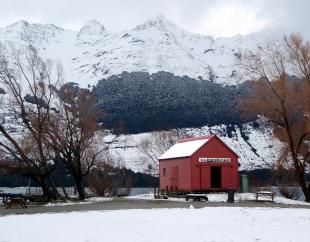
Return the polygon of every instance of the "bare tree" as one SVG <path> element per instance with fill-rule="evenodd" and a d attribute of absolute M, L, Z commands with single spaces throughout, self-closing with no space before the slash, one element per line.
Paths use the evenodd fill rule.
<path fill-rule="evenodd" d="M 61 156 L 63 161 L 72 175 L 79 195 L 79 199 L 83 200 L 86 196 L 83 184 L 83 178 L 87 176 L 94 165 L 98 160 L 102 152 L 107 149 L 112 142 L 105 144 L 102 140 L 109 132 L 104 131 L 96 121 L 99 114 L 94 108 L 94 100 L 90 91 L 85 89 L 73 89 L 68 86 L 64 86 L 58 93 L 58 101 L 57 112 L 51 120 L 49 125 L 50 129 L 49 135 L 55 149 Z M 102 146 L 97 145 L 102 143 Z"/>
<path fill-rule="evenodd" d="M 144 167 L 146 164 L 145 172 L 155 175 L 158 175 L 159 171 L 159 165 L 158 160 L 159 156 L 163 154 L 165 152 L 180 138 L 177 132 L 170 130 L 172 131 L 160 131 L 152 132 L 150 136 L 149 137 L 145 137 L 140 140 L 137 146 L 140 155 L 139 160 L 139 161 Z"/>
<path fill-rule="evenodd" d="M 62 80 L 62 70 L 61 65 L 54 65 L 52 61 L 43 59 L 38 55 L 37 50 L 30 46 L 16 50 L 13 46 L 9 52 L 5 47 L 1 46 L 0 59 L 0 79 L 10 98 L 3 98 L 3 109 L 6 109 L 6 115 L 10 115 L 16 119 L 14 125 L 19 127 L 20 132 L 18 136 L 14 136 L 4 125 L 0 125 L 0 132 L 3 138 L 0 142 L 0 152 L 13 161 L 11 167 L 23 175 L 33 179 L 41 185 L 44 195 L 48 195 L 47 179 L 53 185 L 50 176 L 55 169 L 59 161 L 64 162 L 74 179 L 80 199 L 85 199 L 85 194 L 82 179 L 89 174 L 90 170 L 98 159 L 99 155 L 112 144 L 113 140 L 106 145 L 102 140 L 107 133 L 95 122 L 100 114 L 94 110 L 94 99 L 90 90 L 77 88 L 68 83 L 60 87 Z M 4 162 L 6 167 L 10 163 Z"/>
<path fill-rule="evenodd" d="M 307 202 L 310 202 L 310 185 L 307 184 L 305 174 L 309 168 L 310 122 L 309 118 L 310 98 L 310 46 L 309 42 L 304 41 L 299 34 L 292 34 L 291 36 L 285 37 L 283 42 L 278 44 L 274 43 L 270 43 L 259 48 L 256 53 L 249 53 L 241 64 L 243 68 L 253 74 L 259 80 L 255 82 L 255 87 L 251 96 L 245 100 L 241 100 L 245 113 L 249 115 L 255 113 L 265 117 L 273 124 L 273 134 L 283 142 L 284 146 L 281 157 L 279 161 L 282 164 L 293 165 L 297 180 L 302 189 Z M 299 78 L 292 78 L 290 75 L 295 74 Z"/>
<path fill-rule="evenodd" d="M 111 155 L 109 151 L 106 151 L 101 154 L 101 157 L 99 161 L 97 161 L 95 165 L 91 168 L 89 176 L 87 178 L 88 184 L 91 189 L 96 192 L 96 194 L 100 196 L 104 196 L 107 191 L 109 191 L 109 194 L 112 195 L 112 190 L 113 190 L 117 189 L 118 185 L 118 168 L 117 164 L 120 157 L 115 157 Z"/>
<path fill-rule="evenodd" d="M 56 167 L 58 159 L 57 155 L 46 140 L 48 131 L 47 128 L 51 112 L 52 103 L 55 92 L 55 86 L 62 81 L 62 69 L 60 65 L 55 65 L 49 60 L 44 60 L 40 57 L 35 49 L 30 46 L 16 50 L 12 45 L 9 49 L 1 45 L 0 48 L 0 82 L 7 93 L 2 100 L 1 110 L 5 116 L 11 118 L 11 124 L 4 122 L 0 125 L 0 149 L 2 156 L 2 165 L 10 170 L 32 179 L 40 185 L 45 198 L 50 198 L 47 182 L 50 178 L 50 175 Z M 10 126 L 14 126 L 20 132 L 16 134 L 10 131 Z"/>

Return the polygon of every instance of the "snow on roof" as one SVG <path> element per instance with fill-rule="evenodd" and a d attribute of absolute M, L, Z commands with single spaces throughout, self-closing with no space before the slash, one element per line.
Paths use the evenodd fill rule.
<path fill-rule="evenodd" d="M 160 160 L 165 159 L 177 158 L 186 157 L 190 156 L 195 152 L 207 142 L 210 140 L 210 137 L 206 137 L 204 138 L 196 139 L 182 140 L 174 145 L 167 151 L 161 156 L 159 158 Z"/>

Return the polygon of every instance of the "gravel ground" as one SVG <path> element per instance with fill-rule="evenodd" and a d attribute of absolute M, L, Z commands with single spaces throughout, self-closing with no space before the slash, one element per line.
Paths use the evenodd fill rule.
<path fill-rule="evenodd" d="M 111 210 L 134 209 L 145 209 L 168 208 L 188 208 L 191 206 L 195 208 L 212 207 L 264 207 L 287 208 L 306 208 L 310 209 L 310 206 L 304 205 L 295 205 L 281 204 L 269 202 L 259 201 L 261 202 L 249 201 L 244 201 L 236 203 L 214 202 L 193 202 L 161 200 L 151 200 L 135 199 L 117 198 L 113 198 L 112 200 L 89 203 L 66 204 L 65 206 L 58 205 L 52 206 L 36 205 L 38 206 L 29 206 L 25 209 L 17 207 L 12 208 L 8 209 L 3 205 L 0 206 L 0 216 L 15 214 L 24 214 L 47 213 L 57 213 L 79 211 Z"/>

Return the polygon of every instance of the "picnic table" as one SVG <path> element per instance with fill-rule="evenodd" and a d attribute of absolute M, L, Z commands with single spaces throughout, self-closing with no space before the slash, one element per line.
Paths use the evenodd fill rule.
<path fill-rule="evenodd" d="M 26 199 L 22 197 L 13 197 L 9 199 L 6 205 L 7 205 L 7 208 L 11 208 L 13 206 L 19 206 L 19 204 L 22 208 L 26 208 L 27 207 L 26 203 Z"/>
<path fill-rule="evenodd" d="M 186 194 L 186 201 L 189 201 L 187 200 L 192 199 L 194 201 L 199 201 L 203 200 L 204 201 L 208 201 L 208 199 L 207 194 Z"/>
<path fill-rule="evenodd" d="M 264 197 L 270 197 L 273 203 L 275 195 L 275 193 L 270 191 L 257 191 L 256 194 L 256 201 L 258 201 L 259 196 Z"/>
<path fill-rule="evenodd" d="M 6 208 L 10 208 L 14 206 L 19 206 L 19 205 L 24 208 L 28 207 L 26 205 L 27 201 L 27 197 L 22 194 L 6 193 L 2 192 L 4 191 L 2 189 L 0 192 L 0 199 L 2 196 L 2 200 L 3 202 L 6 206 Z"/>

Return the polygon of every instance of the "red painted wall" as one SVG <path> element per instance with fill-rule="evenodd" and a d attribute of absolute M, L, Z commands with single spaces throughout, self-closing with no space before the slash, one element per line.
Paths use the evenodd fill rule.
<path fill-rule="evenodd" d="M 160 160 L 159 162 L 160 176 L 160 190 L 164 190 L 168 187 L 169 191 L 172 187 L 173 190 L 188 191 L 191 189 L 191 167 L 190 158 L 179 158 L 181 159 Z M 165 170 L 165 175 L 164 172 L 164 168 Z"/>

